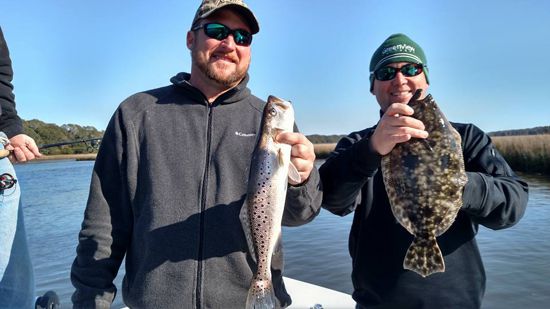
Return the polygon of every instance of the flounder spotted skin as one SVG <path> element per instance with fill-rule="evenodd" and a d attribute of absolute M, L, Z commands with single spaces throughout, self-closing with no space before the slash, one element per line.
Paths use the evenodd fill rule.
<path fill-rule="evenodd" d="M 430 95 L 421 100 L 415 100 L 420 95 L 418 91 L 408 104 L 415 110 L 413 116 L 423 122 L 429 135 L 428 139 L 412 139 L 405 143 L 397 144 L 391 152 L 382 158 L 382 174 L 393 214 L 402 226 L 415 237 L 405 256 L 403 267 L 416 272 L 424 277 L 437 272 L 442 272 L 446 269 L 442 254 L 437 243 L 436 237 L 444 233 L 452 225 L 462 204 L 462 194 L 463 188 L 467 181 L 461 144 L 461 138 L 458 132 L 453 128 Z"/>

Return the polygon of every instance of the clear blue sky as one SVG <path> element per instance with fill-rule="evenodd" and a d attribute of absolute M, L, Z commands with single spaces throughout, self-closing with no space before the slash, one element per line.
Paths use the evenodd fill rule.
<path fill-rule="evenodd" d="M 550 0 L 464 0 L 460 1 L 320 0 L 248 0 L 260 23 L 261 31 L 254 37 L 249 85 L 254 94 L 265 100 L 270 93 L 291 100 L 295 105 L 298 127 L 306 134 L 344 134 L 373 125 L 378 119 L 378 105 L 369 91 L 368 68 L 372 54 L 379 44 L 392 33 L 403 32 L 419 43 L 426 52 L 430 69 L 431 92 L 451 121 L 474 123 L 487 132 L 550 125 L 550 60 Z M 172 75 L 190 69 L 190 56 L 185 44 L 185 36 L 200 0 L 131 1 L 127 0 L 0 0 L 0 21 L 11 52 L 15 74 L 14 82 L 18 112 L 23 119 L 37 119 L 56 124 L 74 123 L 103 129 L 119 103 L 133 93 L 166 85 Z"/>

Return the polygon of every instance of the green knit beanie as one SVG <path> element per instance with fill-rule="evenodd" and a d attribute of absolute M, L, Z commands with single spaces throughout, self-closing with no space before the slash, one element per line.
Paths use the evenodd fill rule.
<path fill-rule="evenodd" d="M 424 52 L 420 46 L 404 34 L 399 33 L 397 34 L 393 34 L 384 41 L 373 54 L 370 64 L 370 88 L 372 92 L 374 81 L 374 71 L 391 63 L 404 62 L 420 64 L 424 64 L 424 72 L 427 84 L 429 84 L 427 62 Z"/>

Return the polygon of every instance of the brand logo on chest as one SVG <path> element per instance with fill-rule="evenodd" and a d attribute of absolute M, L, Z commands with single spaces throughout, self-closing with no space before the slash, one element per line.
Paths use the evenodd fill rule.
<path fill-rule="evenodd" d="M 252 137 L 256 135 L 255 133 L 245 133 L 237 131 L 235 133 L 236 136 L 245 137 Z"/>

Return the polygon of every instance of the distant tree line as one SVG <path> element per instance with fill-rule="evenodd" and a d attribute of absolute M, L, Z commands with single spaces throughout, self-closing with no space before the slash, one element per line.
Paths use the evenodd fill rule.
<path fill-rule="evenodd" d="M 524 129 L 506 130 L 491 132 L 487 133 L 491 136 L 512 136 L 531 135 L 535 135 L 550 134 L 550 126 L 541 126 L 537 127 Z M 305 136 L 314 144 L 337 143 L 341 138 L 347 135 L 320 135 L 315 134 Z"/>
<path fill-rule="evenodd" d="M 497 131 L 487 133 L 491 136 L 514 136 L 531 135 L 535 135 L 550 134 L 550 126 L 542 126 L 538 127 L 524 129 L 508 130 Z M 307 135 L 307 138 L 314 144 L 337 143 L 341 138 L 346 135 L 319 135 L 315 134 L 313 135 Z"/>
<path fill-rule="evenodd" d="M 490 132 L 489 135 L 492 136 L 514 136 L 529 135 L 533 135 L 550 134 L 550 126 L 539 126 L 541 127 L 537 127 L 526 129 L 506 130 L 494 132 Z"/>
<path fill-rule="evenodd" d="M 82 126 L 74 124 L 66 124 L 59 126 L 55 124 L 47 123 L 34 119 L 32 120 L 23 120 L 24 133 L 32 137 L 36 142 L 39 147 L 46 145 L 67 142 L 72 142 L 97 138 L 102 138 L 104 132 L 98 130 L 92 126 Z M 90 143 L 77 143 L 70 145 L 58 146 L 49 148 L 41 149 L 42 153 L 47 155 L 54 154 L 74 154 L 94 152 L 97 151 Z M 97 146 L 95 142 L 93 146 Z"/>

